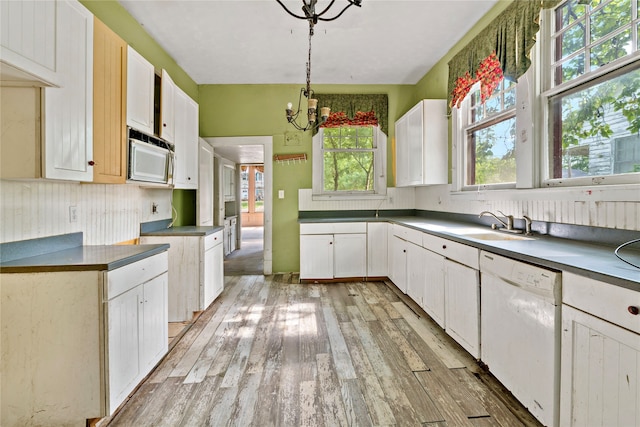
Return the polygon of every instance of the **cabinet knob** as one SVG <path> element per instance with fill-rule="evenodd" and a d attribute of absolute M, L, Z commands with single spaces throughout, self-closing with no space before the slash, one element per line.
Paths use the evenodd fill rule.
<path fill-rule="evenodd" d="M 93 160 L 89 160 L 91 161 L 88 161 L 88 165 L 93 166 L 95 165 L 95 162 Z"/>
<path fill-rule="evenodd" d="M 629 306 L 628 308 L 628 312 L 633 315 L 638 315 L 640 312 L 640 308 L 639 308 L 636 306 Z"/>
<path fill-rule="evenodd" d="M 163 123 L 163 127 L 166 127 L 168 125 L 165 123 Z"/>
<path fill-rule="evenodd" d="M 448 247 L 446 245 L 442 245 L 442 249 L 446 249 Z"/>
<path fill-rule="evenodd" d="M 403 249 L 403 253 L 406 253 L 406 249 Z"/>
<path fill-rule="evenodd" d="M 334 244 L 332 243 L 334 242 L 329 242 L 330 245 Z"/>
<path fill-rule="evenodd" d="M 187 177 L 188 180 L 191 180 L 191 177 Z"/>

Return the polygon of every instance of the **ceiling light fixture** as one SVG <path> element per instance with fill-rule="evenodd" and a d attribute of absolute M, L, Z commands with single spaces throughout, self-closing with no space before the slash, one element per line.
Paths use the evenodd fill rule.
<path fill-rule="evenodd" d="M 360 7 L 362 0 L 347 0 L 347 5 L 338 13 L 332 17 L 323 17 L 334 4 L 336 0 L 331 0 L 329 4 L 320 13 L 316 13 L 316 7 L 318 0 L 302 0 L 303 5 L 302 8 L 304 15 L 298 15 L 293 13 L 285 6 L 281 0 L 276 0 L 288 14 L 298 19 L 303 19 L 308 21 L 309 25 L 309 35 L 308 60 L 306 64 L 306 87 L 301 88 L 297 111 L 293 111 L 293 104 L 289 102 L 286 109 L 286 115 L 288 122 L 292 124 L 298 130 L 305 131 L 313 128 L 326 121 L 330 113 L 330 107 L 322 107 L 320 110 L 320 123 L 317 119 L 317 108 L 318 100 L 313 97 L 314 93 L 310 85 L 311 63 L 311 40 L 314 33 L 314 26 L 320 21 L 332 21 L 338 18 L 350 7 L 354 5 Z M 302 126 L 297 123 L 303 96 L 307 99 L 307 121 L 306 125 Z"/>

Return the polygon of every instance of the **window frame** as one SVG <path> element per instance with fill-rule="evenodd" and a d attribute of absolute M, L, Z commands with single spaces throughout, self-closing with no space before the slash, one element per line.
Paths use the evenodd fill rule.
<path fill-rule="evenodd" d="M 609 184 L 614 185 L 640 183 L 640 173 L 634 173 L 603 175 L 563 178 L 553 178 L 554 147 L 553 128 L 553 99 L 559 96 L 577 92 L 595 82 L 608 80 L 607 75 L 611 78 L 620 75 L 622 70 L 630 66 L 640 60 L 640 50 L 636 44 L 640 39 L 640 34 L 636 34 L 636 39 L 632 41 L 632 53 L 591 70 L 571 80 L 556 85 L 554 81 L 554 66 L 556 62 L 554 51 L 554 26 L 556 9 L 565 6 L 565 0 L 555 8 L 542 11 L 539 40 L 536 44 L 538 61 L 531 63 L 536 70 L 539 87 L 539 99 L 537 111 L 541 117 L 536 123 L 544 130 L 540 136 L 541 151 L 543 154 L 540 173 L 541 177 L 540 187 L 582 187 L 596 184 L 601 185 Z M 565 62 L 576 53 L 573 53 L 566 58 L 557 62 Z M 636 21 L 632 20 L 631 25 L 632 33 Z M 594 43 L 586 43 L 584 49 Z M 585 55 L 585 67 L 588 60 Z M 622 30 L 615 30 L 616 35 Z M 586 39 L 590 34 L 585 34 Z"/>
<path fill-rule="evenodd" d="M 374 189 L 371 191 L 324 191 L 324 150 L 323 146 L 324 128 L 319 128 L 317 133 L 312 137 L 312 197 L 317 200 L 342 198 L 340 199 L 378 199 L 386 197 L 387 181 L 387 135 L 377 126 L 371 126 L 372 130 L 374 148 L 372 149 L 374 160 L 373 172 L 374 180 L 373 178 Z M 344 126 L 347 127 L 356 127 L 354 126 Z M 360 149 L 356 151 L 364 151 Z"/>

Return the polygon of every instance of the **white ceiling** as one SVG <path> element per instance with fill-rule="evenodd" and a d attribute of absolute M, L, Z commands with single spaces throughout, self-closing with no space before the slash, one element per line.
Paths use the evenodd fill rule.
<path fill-rule="evenodd" d="M 308 24 L 289 15 L 273 0 L 118 0 L 122 5 L 198 84 L 297 84 L 305 82 L 308 36 Z M 414 84 L 499 0 L 362 0 L 362 8 L 352 7 L 335 21 L 317 23 L 312 41 L 312 61 L 311 82 L 318 84 Z M 301 14 L 301 0 L 282 0 L 292 12 Z M 332 9 L 340 10 L 347 0 L 337 0 Z M 317 11 L 328 4 L 328 0 L 319 0 Z"/>

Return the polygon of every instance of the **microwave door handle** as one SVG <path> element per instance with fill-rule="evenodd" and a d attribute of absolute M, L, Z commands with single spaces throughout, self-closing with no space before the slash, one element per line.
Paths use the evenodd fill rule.
<path fill-rule="evenodd" d="M 167 183 L 169 184 L 173 184 L 174 173 L 175 157 L 175 153 L 169 151 L 168 161 L 167 176 Z"/>

